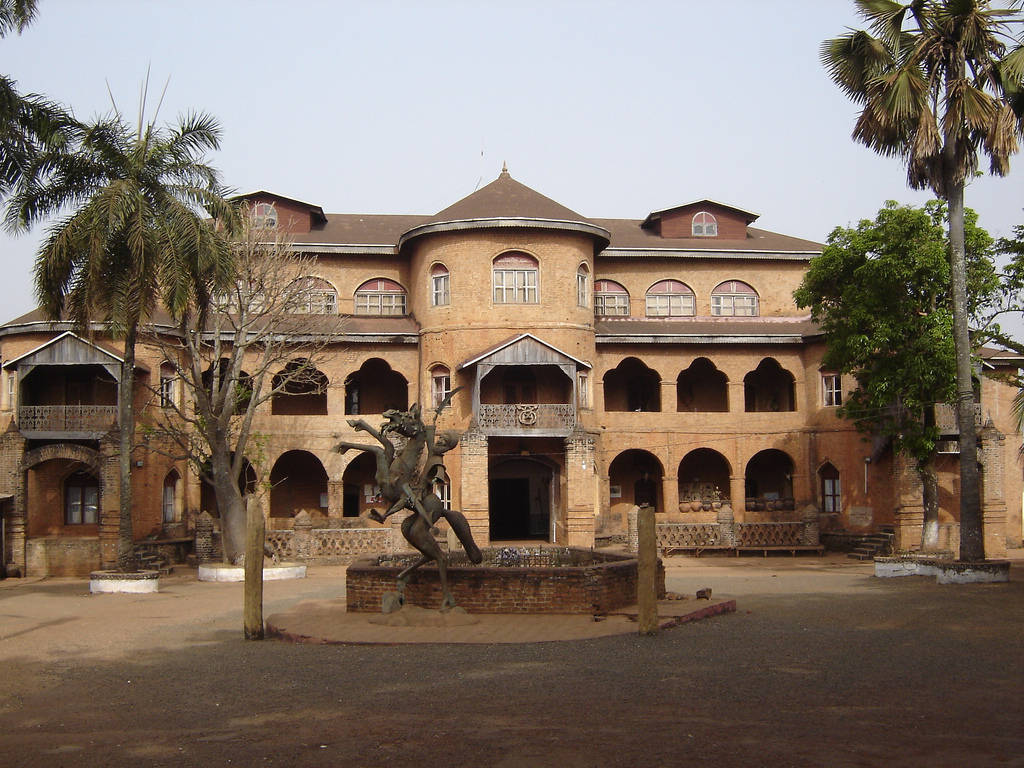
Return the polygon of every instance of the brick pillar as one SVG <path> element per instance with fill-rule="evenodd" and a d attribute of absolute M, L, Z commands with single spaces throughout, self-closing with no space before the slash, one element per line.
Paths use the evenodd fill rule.
<path fill-rule="evenodd" d="M 343 518 L 344 484 L 343 480 L 328 480 L 327 487 L 328 501 L 327 516 L 330 518 Z"/>
<path fill-rule="evenodd" d="M 673 472 L 666 475 L 662 481 L 662 494 L 663 508 L 659 511 L 667 513 L 677 512 L 679 505 L 679 482 L 677 472 Z"/>
<path fill-rule="evenodd" d="M 294 557 L 301 562 L 307 561 L 310 556 L 312 535 L 311 537 L 312 523 L 311 517 L 306 510 L 301 510 L 295 517 L 293 523 L 293 535 L 292 540 L 293 544 L 292 548 Z"/>
<path fill-rule="evenodd" d="M 463 434 L 460 442 L 461 452 L 461 484 L 462 512 L 469 523 L 474 540 L 481 548 L 489 546 L 489 511 L 488 488 L 489 471 L 488 440 L 486 436 L 473 427 Z"/>
<path fill-rule="evenodd" d="M 717 520 L 719 528 L 720 545 L 732 547 L 736 545 L 735 521 L 733 507 L 727 503 L 723 503 L 717 512 Z"/>
<path fill-rule="evenodd" d="M 26 575 L 26 509 L 25 474 L 22 463 L 26 441 L 12 421 L 9 429 L 0 438 L 0 493 L 12 496 L 6 521 L 7 552 L 0 552 L 0 556 L 4 561 L 9 575 Z"/>
<path fill-rule="evenodd" d="M 745 484 L 745 476 L 741 474 L 730 477 L 730 496 L 729 503 L 734 514 L 736 509 L 745 512 L 745 493 L 746 489 Z M 745 514 L 742 519 L 746 519 Z"/>
<path fill-rule="evenodd" d="M 1007 553 L 1006 544 L 1007 508 L 1003 485 L 1005 466 L 1004 467 L 1005 436 L 996 429 L 990 418 L 980 431 L 980 444 L 979 458 L 983 466 L 983 495 L 982 502 L 984 547 L 986 559 L 998 559 L 1005 558 Z"/>
<path fill-rule="evenodd" d="M 627 524 L 628 528 L 627 535 L 627 551 L 634 554 L 638 553 L 639 543 L 639 507 L 634 505 L 627 513 Z"/>
<path fill-rule="evenodd" d="M 894 484 L 896 503 L 895 515 L 896 525 L 896 549 L 903 551 L 919 551 L 922 545 L 922 530 L 924 517 L 922 484 L 913 459 L 902 455 L 896 455 L 893 462 Z"/>
<path fill-rule="evenodd" d="M 567 544 L 570 546 L 593 547 L 595 539 L 595 519 L 598 512 L 597 499 L 596 442 L 593 435 L 578 430 L 565 440 L 566 484 L 566 516 Z"/>
<path fill-rule="evenodd" d="M 802 544 L 806 546 L 817 546 L 820 542 L 819 510 L 815 505 L 811 504 L 805 507 L 802 514 L 802 521 L 803 525 L 802 534 Z"/>
<path fill-rule="evenodd" d="M 667 413 L 675 413 L 677 405 L 677 383 L 673 380 L 667 381 L 663 380 L 660 385 L 660 393 L 661 397 L 660 412 Z"/>
<path fill-rule="evenodd" d="M 213 534 L 214 525 L 212 516 L 205 509 L 195 517 L 195 552 L 197 560 L 200 564 L 214 562 L 218 560 Z"/>

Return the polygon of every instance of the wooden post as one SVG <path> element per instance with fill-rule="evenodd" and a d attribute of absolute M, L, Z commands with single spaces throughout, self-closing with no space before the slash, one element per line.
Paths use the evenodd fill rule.
<path fill-rule="evenodd" d="M 654 508 L 645 504 L 638 510 L 638 593 L 639 625 L 638 632 L 643 635 L 655 635 L 658 630 L 657 597 L 656 577 L 657 573 L 657 550 L 655 528 L 655 515 Z"/>
<path fill-rule="evenodd" d="M 244 604 L 243 611 L 244 635 L 246 640 L 262 640 L 264 636 L 263 609 L 263 580 L 265 523 L 261 506 L 255 495 L 249 495 L 246 504 L 246 538 L 244 572 Z"/>

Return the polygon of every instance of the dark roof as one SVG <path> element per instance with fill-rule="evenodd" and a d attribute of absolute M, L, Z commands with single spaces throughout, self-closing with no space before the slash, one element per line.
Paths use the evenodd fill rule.
<path fill-rule="evenodd" d="M 295 243 L 311 243 L 361 245 L 381 245 L 394 249 L 403 233 L 414 227 L 427 222 L 431 217 L 424 215 L 353 214 L 331 214 L 325 226 L 315 228 L 308 233 L 295 234 L 290 236 Z"/>
<path fill-rule="evenodd" d="M 651 212 L 642 223 L 646 226 L 658 219 L 664 214 L 696 206 L 708 204 L 737 213 L 749 224 L 759 218 L 759 214 L 728 204 L 706 198 L 702 198 L 694 201 Z"/>
<path fill-rule="evenodd" d="M 444 209 L 430 219 L 429 223 L 471 219 L 494 218 L 522 218 L 591 222 L 579 214 L 517 181 L 503 168 L 497 179 Z"/>
<path fill-rule="evenodd" d="M 593 219 L 594 223 L 611 233 L 610 249 L 669 249 L 719 252 L 735 250 L 742 251 L 804 252 L 817 253 L 824 247 L 821 243 L 754 228 L 747 227 L 748 237 L 741 239 L 701 238 L 666 238 L 649 229 L 642 228 L 642 221 L 634 219 Z M 611 256 L 615 253 L 604 254 Z"/>

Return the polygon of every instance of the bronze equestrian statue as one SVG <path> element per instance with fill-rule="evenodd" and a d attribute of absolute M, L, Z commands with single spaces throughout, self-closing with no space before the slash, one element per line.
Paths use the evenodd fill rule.
<path fill-rule="evenodd" d="M 383 514 L 374 509 L 369 516 L 377 522 L 383 522 L 390 516 L 404 509 L 413 511 L 401 524 L 402 535 L 421 555 L 420 559 L 400 573 L 397 580 L 399 593 L 404 599 L 404 589 L 411 573 L 431 560 L 437 562 L 443 596 L 441 610 L 455 607 L 455 602 L 447 583 L 447 561 L 431 530 L 441 517 L 448 522 L 472 563 L 481 563 L 482 555 L 474 540 L 467 520 L 460 511 L 445 509 L 443 502 L 434 494 L 434 484 L 446 480 L 443 455 L 458 444 L 459 434 L 453 431 L 436 432 L 436 418 L 450 401 L 451 395 L 435 410 L 434 425 L 426 426 L 420 417 L 420 406 L 415 405 L 407 411 L 388 410 L 383 414 L 386 420 L 378 431 L 361 418 L 347 422 L 358 431 L 365 431 L 377 440 L 379 446 L 340 441 L 334 449 L 341 453 L 353 449 L 370 452 L 376 457 L 375 480 L 389 507 Z M 398 451 L 390 438 L 391 433 L 406 438 L 405 445 Z"/>

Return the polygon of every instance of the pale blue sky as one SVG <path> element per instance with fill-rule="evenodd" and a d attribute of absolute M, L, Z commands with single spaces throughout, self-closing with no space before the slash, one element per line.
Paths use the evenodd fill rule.
<path fill-rule="evenodd" d="M 187 110 L 205 110 L 221 120 L 223 149 L 211 159 L 237 191 L 264 189 L 320 205 L 329 213 L 434 213 L 495 178 L 505 160 L 514 178 L 588 217 L 643 217 L 649 212 L 707 196 L 762 214 L 756 226 L 822 242 L 833 227 L 873 216 L 885 199 L 922 203 L 930 195 L 908 191 L 901 162 L 878 157 L 849 139 L 856 110 L 829 81 L 817 60 L 820 41 L 858 23 L 849 0 L 619 2 L 546 0 L 523 2 L 272 2 L 262 0 L 39 0 L 39 18 L 26 32 L 0 41 L 0 69 L 16 79 L 22 92 L 44 92 L 86 117 L 110 110 L 109 87 L 122 111 L 136 115 L 140 82 L 151 67 L 151 107 L 169 78 L 160 118 L 168 120 Z M 1024 220 L 1024 156 L 1018 156 L 1009 178 L 974 180 L 966 200 L 992 234 L 1007 235 Z M 40 230 L 15 239 L 0 233 L 5 279 L 0 284 L 0 321 L 32 309 L 31 266 Z"/>

